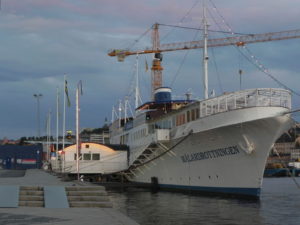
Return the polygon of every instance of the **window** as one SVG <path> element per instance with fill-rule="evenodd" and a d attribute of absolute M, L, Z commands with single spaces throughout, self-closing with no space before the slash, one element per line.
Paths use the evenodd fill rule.
<path fill-rule="evenodd" d="M 181 125 L 185 123 L 185 114 L 179 114 L 181 115 L 177 115 L 176 118 L 176 124 L 177 126 Z"/>
<path fill-rule="evenodd" d="M 91 160 L 91 154 L 89 153 L 84 153 L 83 156 L 83 160 Z"/>
<path fill-rule="evenodd" d="M 195 109 L 192 109 L 191 114 L 191 120 L 194 121 L 195 119 Z"/>
<path fill-rule="evenodd" d="M 96 154 L 92 154 L 92 160 L 100 160 L 100 154 L 98 153 L 94 153 Z"/>
<path fill-rule="evenodd" d="M 182 123 L 180 124 L 182 124 L 186 123 L 185 118 L 185 114 L 183 114 L 181 115 L 182 119 Z"/>
<path fill-rule="evenodd" d="M 200 115 L 199 117 L 199 109 L 197 107 L 196 112 L 196 119 L 199 119 Z"/>
<path fill-rule="evenodd" d="M 74 156 L 74 160 L 77 160 L 77 154 L 75 152 Z M 79 155 L 79 160 L 83 159 L 82 158 L 82 154 Z"/>
<path fill-rule="evenodd" d="M 186 112 L 187 116 L 187 122 L 190 122 L 190 111 L 188 111 Z"/>

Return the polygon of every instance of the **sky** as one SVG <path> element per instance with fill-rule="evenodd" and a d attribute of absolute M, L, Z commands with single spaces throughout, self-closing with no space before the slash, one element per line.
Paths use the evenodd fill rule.
<path fill-rule="evenodd" d="M 112 107 L 117 107 L 119 101 L 124 99 L 126 95 L 132 96 L 133 76 L 135 72 L 136 57 L 132 56 L 126 58 L 124 62 L 118 62 L 116 58 L 106 55 L 110 49 L 124 49 L 130 47 L 134 50 L 140 50 L 151 46 L 151 32 L 146 32 L 155 23 L 200 28 L 202 19 L 202 1 L 196 0 L 45 0 L 2 0 L 0 15 L 0 97 L 1 104 L 0 117 L 0 139 L 5 137 L 15 139 L 24 136 L 37 136 L 38 131 L 37 112 L 37 99 L 32 96 L 36 94 L 42 94 L 40 101 L 40 125 L 41 135 L 46 135 L 46 119 L 48 112 L 52 111 L 52 135 L 56 130 L 56 90 L 60 90 L 59 117 L 59 130 L 62 135 L 63 81 L 64 74 L 67 74 L 68 85 L 71 107 L 66 108 L 66 129 L 75 131 L 75 91 L 78 83 L 81 79 L 83 86 L 83 94 L 80 99 L 81 111 L 80 128 L 95 128 L 103 126 L 106 118 L 110 123 Z M 235 33 L 246 34 L 263 33 L 299 29 L 300 7 L 300 0 L 254 0 L 250 1 L 230 0 L 206 0 L 209 30 L 228 32 L 231 28 Z M 214 90 L 218 96 L 223 92 L 240 90 L 238 69 L 243 69 L 242 88 L 281 87 L 250 63 L 233 47 L 220 47 L 209 50 L 210 59 L 209 66 L 209 91 Z M 252 54 L 273 76 L 295 92 L 300 92 L 300 62 L 300 39 L 294 39 L 246 45 Z M 183 96 L 188 90 L 196 98 L 202 98 L 202 49 L 186 51 L 179 51 L 163 54 L 163 86 L 171 86 L 175 97 Z M 174 28 L 161 25 L 160 30 L 161 43 L 167 43 L 200 40 L 202 33 L 196 30 Z M 139 69 L 141 96 L 144 103 L 150 99 L 150 73 L 145 71 L 145 60 L 150 65 L 152 55 L 141 55 L 139 59 Z M 293 108 L 297 110 L 300 106 L 299 96 L 293 95 Z M 209 32 L 210 38 L 224 37 L 224 33 Z"/>

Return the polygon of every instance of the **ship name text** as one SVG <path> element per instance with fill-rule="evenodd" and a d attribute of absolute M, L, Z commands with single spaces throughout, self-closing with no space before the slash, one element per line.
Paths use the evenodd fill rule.
<path fill-rule="evenodd" d="M 208 159 L 210 159 L 222 157 L 230 155 L 235 155 L 240 153 L 240 152 L 237 146 L 231 146 L 229 147 L 221 148 L 213 150 L 209 150 L 209 151 L 195 153 L 187 154 L 182 155 L 181 158 L 183 163 L 201 160 Z"/>

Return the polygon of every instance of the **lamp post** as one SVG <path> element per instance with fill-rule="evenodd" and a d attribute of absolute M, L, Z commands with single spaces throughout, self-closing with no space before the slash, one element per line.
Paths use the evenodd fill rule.
<path fill-rule="evenodd" d="M 40 102 L 39 100 L 42 96 L 42 94 L 35 94 L 33 95 L 37 100 L 37 134 L 40 139 Z"/>

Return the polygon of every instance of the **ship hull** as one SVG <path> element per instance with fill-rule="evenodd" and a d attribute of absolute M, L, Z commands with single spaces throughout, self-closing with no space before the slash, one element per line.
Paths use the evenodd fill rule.
<path fill-rule="evenodd" d="M 151 183 L 155 179 L 159 188 L 171 190 L 192 191 L 207 193 L 211 193 L 236 195 L 259 198 L 263 177 L 263 173 L 268 154 L 273 145 L 276 140 L 283 132 L 291 127 L 292 121 L 290 117 L 286 115 L 260 119 L 198 132 L 193 132 L 181 142 L 180 138 L 164 143 L 167 146 L 172 149 L 171 154 L 166 154 L 140 167 L 130 179 L 132 182 L 145 183 Z M 179 143 L 173 148 L 178 141 Z"/>

